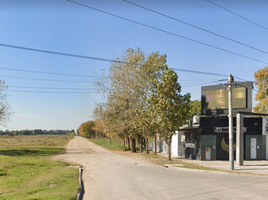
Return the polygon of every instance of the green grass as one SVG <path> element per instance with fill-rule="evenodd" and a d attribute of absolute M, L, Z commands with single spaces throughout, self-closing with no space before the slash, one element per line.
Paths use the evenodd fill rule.
<path fill-rule="evenodd" d="M 31 157 L 45 156 L 62 153 L 64 153 L 64 148 L 56 147 L 9 147 L 11 148 L 6 147 L 4 148 L 0 148 L 0 155 L 13 156 L 17 157 L 20 156 L 33 156 Z"/>
<path fill-rule="evenodd" d="M 88 139 L 93 142 L 94 142 L 94 143 L 104 147 L 107 149 L 114 151 L 124 151 L 127 149 L 125 148 L 124 148 L 122 140 L 112 140 L 110 145 L 110 140 L 108 139 L 101 138 L 99 139 Z"/>
<path fill-rule="evenodd" d="M 20 138 L 9 138 L 11 139 L 10 143 L 14 143 L 10 147 L 6 146 L 0 148 L 0 200 L 31 200 L 37 199 L 40 200 L 49 200 L 68 199 L 66 200 L 76 199 L 79 188 L 78 177 L 78 169 L 64 162 L 60 161 L 51 160 L 51 156 L 60 153 L 64 153 L 64 148 L 53 146 L 60 144 L 64 145 L 69 140 L 56 136 L 49 139 L 53 140 L 53 145 L 44 146 L 44 143 L 41 143 L 36 146 L 33 146 L 36 144 L 28 142 L 38 140 L 38 136 L 29 136 L 25 137 L 21 136 L 14 136 Z M 14 144 L 17 139 L 21 140 L 23 145 L 19 146 L 20 143 Z M 46 136 L 42 136 L 39 140 L 43 140 Z M 29 148 L 24 144 L 29 144 Z M 65 143 L 61 143 L 64 139 Z M 0 136 L 0 141 L 3 139 Z"/>

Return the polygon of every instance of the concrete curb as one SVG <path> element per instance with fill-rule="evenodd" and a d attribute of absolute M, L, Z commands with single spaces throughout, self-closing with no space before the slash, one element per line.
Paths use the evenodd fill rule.
<path fill-rule="evenodd" d="M 77 200 L 82 200 L 85 192 L 84 189 L 84 184 L 82 179 L 83 169 L 80 165 L 79 167 L 79 183 L 81 188 L 78 194 Z"/>
<path fill-rule="evenodd" d="M 192 169 L 184 168 L 181 166 L 177 166 L 175 163 L 174 165 L 170 164 L 164 164 L 164 167 L 174 170 L 185 171 L 199 172 L 204 173 L 221 174 L 230 174 L 240 176 L 268 176 L 268 174 L 264 174 L 254 173 L 246 171 L 225 171 L 227 170 L 223 171 L 219 171 L 205 170 Z"/>
<path fill-rule="evenodd" d="M 220 174 L 224 174 L 228 173 L 228 174 L 232 173 L 230 174 L 236 174 L 231 172 L 225 171 L 219 171 L 207 170 L 191 169 L 186 168 L 179 166 L 175 166 L 167 164 L 164 164 L 164 167 L 175 170 L 186 171 L 200 172 L 205 173 L 213 173 Z"/>

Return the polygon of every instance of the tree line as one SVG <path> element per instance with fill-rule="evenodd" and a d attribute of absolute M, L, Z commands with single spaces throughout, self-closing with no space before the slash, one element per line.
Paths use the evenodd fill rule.
<path fill-rule="evenodd" d="M 139 141 L 141 153 L 144 148 L 148 154 L 148 146 L 148 142 L 157 134 L 163 138 L 168 146 L 168 158 L 171 159 L 170 148 L 173 134 L 183 125 L 190 116 L 190 94 L 181 94 L 181 86 L 178 82 L 178 77 L 177 73 L 166 65 L 166 54 L 161 55 L 157 52 L 153 52 L 147 56 L 139 49 L 134 50 L 129 47 L 122 56 L 112 63 L 108 74 L 104 74 L 97 82 L 99 91 L 103 96 L 102 102 L 96 105 L 94 112 L 95 119 L 93 128 L 96 133 L 103 133 L 110 138 L 117 138 L 126 139 L 129 151 L 131 143 L 133 153 L 136 152 L 136 142 Z"/>

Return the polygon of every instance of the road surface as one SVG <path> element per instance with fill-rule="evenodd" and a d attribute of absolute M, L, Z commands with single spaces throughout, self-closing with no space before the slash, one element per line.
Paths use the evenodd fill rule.
<path fill-rule="evenodd" d="M 61 159 L 69 162 L 76 163 L 83 166 L 84 170 L 83 178 L 85 189 L 84 200 L 122 200 L 126 199 L 133 200 L 147 200 L 151 199 L 155 200 L 188 199 L 200 200 L 235 199 L 246 199 L 263 200 L 268 199 L 268 177 L 241 175 L 235 175 L 227 173 L 186 171 L 174 170 L 142 162 L 142 161 L 115 154 L 104 149 L 94 144 L 83 138 L 77 136 L 66 145 L 67 151 L 66 155 L 61 155 L 56 159 Z"/>

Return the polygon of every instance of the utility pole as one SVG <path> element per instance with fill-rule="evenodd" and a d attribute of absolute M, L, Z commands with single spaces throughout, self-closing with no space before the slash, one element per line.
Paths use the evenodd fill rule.
<path fill-rule="evenodd" d="M 234 79 L 232 75 L 230 74 L 228 78 L 228 101 L 229 107 L 228 111 L 229 123 L 229 156 L 230 170 L 234 170 L 234 159 L 233 142 L 233 121 L 232 104 L 232 84 L 234 83 Z"/>

